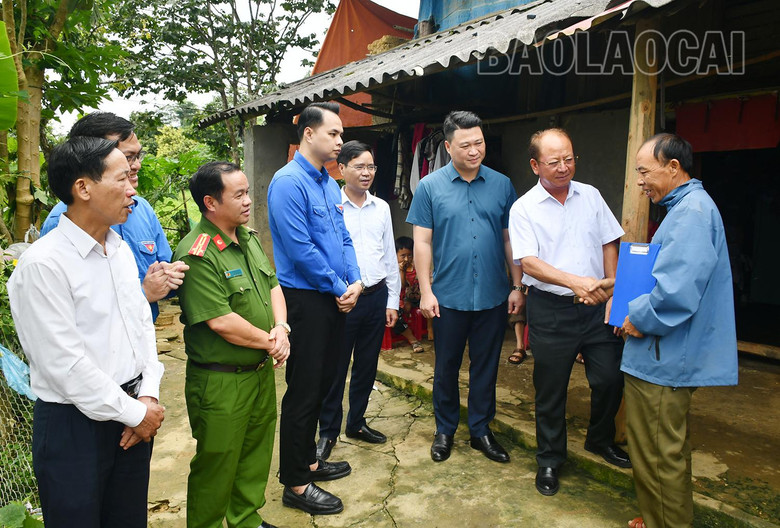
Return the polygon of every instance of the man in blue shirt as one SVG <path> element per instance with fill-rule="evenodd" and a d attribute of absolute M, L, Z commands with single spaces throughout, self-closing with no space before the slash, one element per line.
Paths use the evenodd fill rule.
<path fill-rule="evenodd" d="M 417 188 L 406 221 L 414 225 L 415 262 L 421 293 L 420 309 L 427 318 L 433 318 L 435 353 L 433 401 L 437 429 L 431 451 L 431 458 L 437 462 L 449 459 L 455 431 L 458 425 L 460 404 L 458 380 L 465 345 L 468 339 L 470 364 L 469 375 L 468 417 L 472 448 L 482 451 L 489 459 L 499 462 L 509 462 L 509 455 L 493 436 L 488 426 L 495 416 L 495 390 L 499 358 L 504 337 L 507 312 L 516 314 L 525 301 L 520 289 L 522 269 L 513 263 L 508 233 L 509 211 L 517 196 L 507 176 L 481 165 L 485 155 L 485 143 L 480 118 L 471 112 L 458 111 L 449 113 L 444 122 L 445 146 L 452 159 L 451 163 L 425 177 Z M 506 277 L 505 263 L 509 267 L 514 287 L 510 290 Z"/>
<path fill-rule="evenodd" d="M 345 225 L 339 187 L 324 167 L 325 162 L 336 158 L 341 151 L 343 127 L 338 115 L 339 107 L 336 103 L 314 103 L 303 110 L 298 121 L 299 150 L 291 161 L 275 174 L 268 191 L 269 224 L 272 236 L 277 277 L 287 302 L 291 350 L 286 369 L 287 390 L 282 400 L 280 426 L 280 481 L 284 486 L 283 503 L 311 514 L 333 514 L 343 511 L 342 500 L 315 485 L 315 481 L 334 480 L 348 475 L 352 470 L 348 462 L 327 462 L 316 458 L 315 436 L 322 403 L 333 383 L 339 358 L 339 345 L 347 313 L 354 307 L 363 288 L 353 244 Z"/>
<path fill-rule="evenodd" d="M 188 266 L 179 261 L 171 264 L 172 252 L 166 237 L 153 209 L 146 200 L 137 195 L 133 197 L 135 204 L 126 222 L 112 227 L 129 246 L 134 256 L 143 290 L 152 311 L 154 321 L 160 312 L 157 302 L 167 296 L 180 285 Z M 134 124 L 129 121 L 110 112 L 95 112 L 85 116 L 75 123 L 69 134 L 70 137 L 86 136 L 103 138 L 118 141 L 118 148 L 125 156 L 130 166 L 129 180 L 134 189 L 138 187 L 138 174 L 144 154 L 143 150 L 134 131 Z M 42 237 L 58 225 L 61 214 L 68 210 L 64 202 L 58 202 L 48 215 L 41 229 Z"/>
<path fill-rule="evenodd" d="M 628 337 L 624 347 L 621 369 L 625 374 L 625 397 L 627 434 L 637 496 L 642 516 L 629 522 L 631 528 L 692 526 L 693 520 L 693 502 L 691 476 L 691 451 L 688 418 L 692 395 L 697 387 L 737 385 L 738 363 L 731 270 L 723 222 L 714 202 L 704 189 L 700 180 L 691 177 L 694 168 L 692 146 L 678 135 L 664 133 L 652 138 L 642 146 L 636 156 L 637 183 L 652 202 L 667 207 L 668 213 L 651 241 L 661 245 L 651 274 L 658 280 L 652 291 L 631 301 L 623 328 Z"/>

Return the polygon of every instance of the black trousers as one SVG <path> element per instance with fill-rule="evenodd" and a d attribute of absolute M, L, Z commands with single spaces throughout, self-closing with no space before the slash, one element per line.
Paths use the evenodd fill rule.
<path fill-rule="evenodd" d="M 366 423 L 364 416 L 376 376 L 378 360 L 385 328 L 388 291 L 387 286 L 383 286 L 374 291 L 363 295 L 352 311 L 347 314 L 340 346 L 340 354 L 335 378 L 323 403 L 320 415 L 320 437 L 335 439 L 340 433 L 343 416 L 342 404 L 349 365 L 352 358 L 352 370 L 349 393 L 349 411 L 345 430 L 357 433 Z"/>
<path fill-rule="evenodd" d="M 38 484 L 44 520 L 47 528 L 70 528 L 77 525 L 81 528 L 144 528 L 147 523 L 147 498 L 152 444 L 141 442 L 125 451 L 119 444 L 124 425 L 113 421 L 102 422 L 89 419 L 73 405 L 50 403 L 37 399 L 34 409 L 33 434 L 33 466 Z"/>
<path fill-rule="evenodd" d="M 312 482 L 309 466 L 316 461 L 316 444 L 315 437 L 322 404 L 333 383 L 339 358 L 339 346 L 345 323 L 345 314 L 339 312 L 333 295 L 310 290 L 283 288 L 288 311 L 288 321 L 292 330 L 290 337 L 291 351 L 286 368 L 287 389 L 281 403 L 280 432 L 280 482 L 287 486 L 299 486 Z"/>
<path fill-rule="evenodd" d="M 506 301 L 496 307 L 479 311 L 459 311 L 440 306 L 440 318 L 433 318 L 435 354 L 433 393 L 434 414 L 438 433 L 454 435 L 460 418 L 459 373 L 467 340 L 469 347 L 469 361 L 468 424 L 471 436 L 480 437 L 489 433 L 489 425 L 495 416 L 496 406 L 495 392 L 499 358 L 505 332 L 507 305 Z"/>
<path fill-rule="evenodd" d="M 622 400 L 623 378 L 620 368 L 623 341 L 612 333 L 612 327 L 604 324 L 605 305 L 591 306 L 573 303 L 572 298 L 554 295 L 531 288 L 527 300 L 527 312 L 530 346 L 534 356 L 534 380 L 536 409 L 537 462 L 540 466 L 557 468 L 567 459 L 566 408 L 568 385 L 573 364 L 578 351 L 584 355 L 586 376 L 591 390 L 591 410 L 586 442 L 594 446 L 608 446 L 614 443 L 615 429 L 614 419 Z"/>

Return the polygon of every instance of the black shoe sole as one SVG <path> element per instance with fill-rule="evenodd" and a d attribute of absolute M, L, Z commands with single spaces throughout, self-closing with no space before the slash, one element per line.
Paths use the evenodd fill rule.
<path fill-rule="evenodd" d="M 351 474 L 352 470 L 350 466 L 348 469 L 339 473 L 326 474 L 325 476 L 318 477 L 315 472 L 312 472 L 311 477 L 312 481 L 317 482 L 322 482 L 335 480 L 346 477 Z"/>
<path fill-rule="evenodd" d="M 510 456 L 507 454 L 506 458 L 498 458 L 494 457 L 489 454 L 482 448 L 481 444 L 474 442 L 476 443 L 470 443 L 471 449 L 477 450 L 481 452 L 489 459 L 496 462 L 503 463 L 510 463 Z"/>
<path fill-rule="evenodd" d="M 538 485 L 536 485 L 536 488 L 539 493 L 545 496 L 552 496 L 556 494 L 559 490 L 561 486 L 557 486 L 555 489 L 549 490 L 542 488 Z"/>
<path fill-rule="evenodd" d="M 607 458 L 602 454 L 598 452 L 587 447 L 585 447 L 585 450 L 593 454 L 598 456 L 608 463 L 617 467 L 628 469 L 632 469 L 632 465 L 630 461 L 625 462 L 617 460 L 611 460 Z"/>
<path fill-rule="evenodd" d="M 345 432 L 345 436 L 348 438 L 362 441 L 373 444 L 382 444 L 386 443 L 387 439 L 386 437 L 382 439 L 370 439 L 366 437 L 359 433 L 355 433 Z"/>
<path fill-rule="evenodd" d="M 298 509 L 312 515 L 324 515 L 337 514 L 342 512 L 344 508 L 343 503 L 338 507 L 330 509 L 320 509 L 310 508 L 307 503 L 302 501 L 300 502 L 288 499 L 287 497 L 283 496 L 283 505 L 292 508 Z"/>

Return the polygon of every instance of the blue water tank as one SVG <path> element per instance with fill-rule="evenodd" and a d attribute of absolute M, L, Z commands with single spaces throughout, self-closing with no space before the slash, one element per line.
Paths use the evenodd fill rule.
<path fill-rule="evenodd" d="M 529 3 L 536 0 L 420 0 L 420 5 L 418 21 L 428 21 L 433 23 L 433 32 L 444 30 L 486 15 Z"/>

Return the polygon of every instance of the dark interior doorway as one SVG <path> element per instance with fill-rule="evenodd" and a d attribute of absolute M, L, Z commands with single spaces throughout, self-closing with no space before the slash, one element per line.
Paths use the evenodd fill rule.
<path fill-rule="evenodd" d="M 768 149 L 701 153 L 696 157 L 704 187 L 716 202 L 723 218 L 729 249 L 733 279 L 738 340 L 780 347 L 780 148 Z"/>

